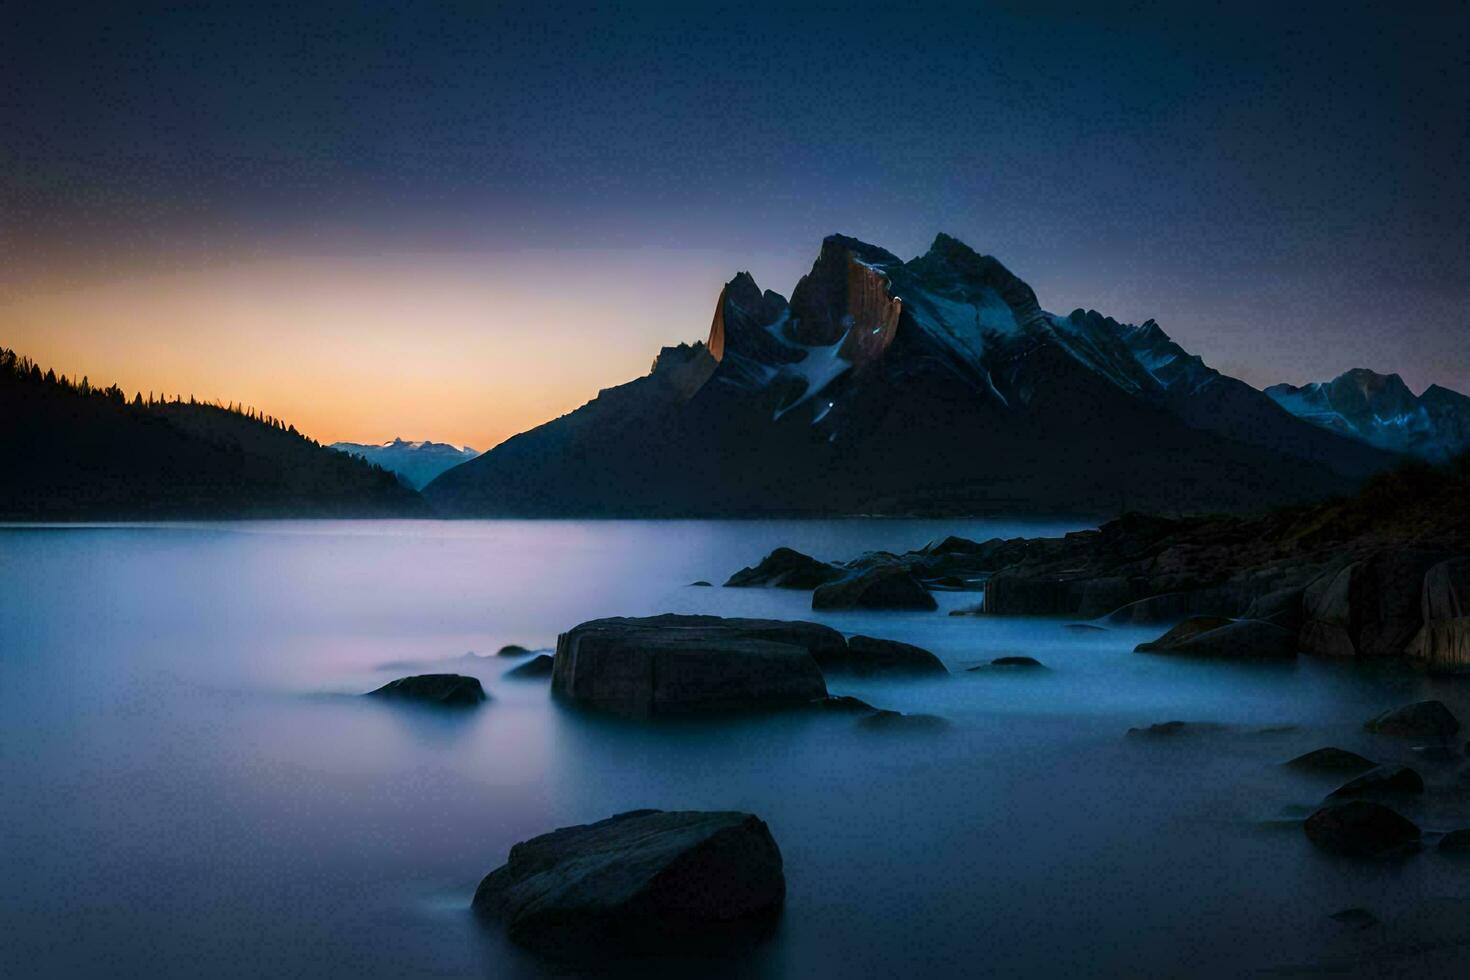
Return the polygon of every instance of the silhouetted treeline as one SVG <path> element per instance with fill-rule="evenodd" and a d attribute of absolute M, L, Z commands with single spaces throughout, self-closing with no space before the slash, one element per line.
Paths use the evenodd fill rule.
<path fill-rule="evenodd" d="M 319 516 L 417 516 L 428 512 L 420 496 L 402 486 L 392 473 L 365 461 L 321 446 L 284 421 L 243 405 L 200 401 L 190 396 L 135 392 L 131 399 L 115 383 L 104 387 L 60 376 L 9 349 L 0 348 L 0 519 L 37 520 Z"/>

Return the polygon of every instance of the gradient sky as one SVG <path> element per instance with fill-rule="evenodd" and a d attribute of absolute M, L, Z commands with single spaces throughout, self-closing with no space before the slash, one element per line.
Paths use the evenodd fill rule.
<path fill-rule="evenodd" d="M 943 229 L 1002 259 L 1060 313 L 1085 305 L 1131 321 L 1153 316 L 1186 347 L 1254 384 L 1326 378 L 1355 365 L 1400 372 L 1416 391 L 1433 381 L 1470 392 L 1470 12 L 1464 4 L 854 4 L 795 10 L 793 4 L 357 4 L 0 4 L 0 343 L 92 380 L 255 404 L 325 441 L 428 437 L 486 447 L 645 370 L 660 344 L 703 338 L 720 284 L 740 268 L 787 294 L 827 233 L 840 230 L 912 256 Z"/>

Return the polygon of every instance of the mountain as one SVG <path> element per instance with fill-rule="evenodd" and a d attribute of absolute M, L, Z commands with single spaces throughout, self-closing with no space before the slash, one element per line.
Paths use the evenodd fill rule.
<path fill-rule="evenodd" d="M 446 470 L 478 455 L 477 451 L 467 446 L 460 448 L 450 444 L 427 441 L 411 442 L 396 438 L 383 444 L 364 444 L 341 442 L 331 444 L 330 448 L 343 452 L 360 456 L 373 463 L 397 474 L 401 481 L 414 490 L 419 490 Z"/>
<path fill-rule="evenodd" d="M 1432 461 L 1446 461 L 1470 449 L 1470 397 L 1434 384 L 1416 397 L 1397 374 L 1384 375 L 1362 368 L 1347 371 L 1331 381 L 1311 383 L 1299 387 L 1282 383 L 1265 389 L 1265 393 L 1291 413 L 1311 423 L 1386 450 L 1410 454 Z"/>
<path fill-rule="evenodd" d="M 279 420 L 222 406 L 188 401 L 128 400 L 116 386 L 96 388 L 59 379 L 9 350 L 0 348 L 0 520 L 87 520 L 427 516 L 425 501 L 387 471 L 365 461 L 322 447 Z"/>
<path fill-rule="evenodd" d="M 1087 310 L 1060 317 L 1043 311 L 1033 290 L 1000 263 L 943 234 L 924 255 L 906 262 L 880 247 L 832 235 L 788 300 L 740 272 L 719 295 L 707 340 L 662 349 L 648 375 L 609 390 L 575 411 L 508 440 L 429 484 L 424 493 L 441 512 L 460 515 L 595 515 L 926 514 L 1042 512 L 1100 516 L 1135 507 L 1158 511 L 1243 510 L 1334 493 L 1397 461 L 1397 457 L 1301 421 L 1258 391 L 1214 371 L 1170 341 L 1157 324 L 1127 325 Z"/>

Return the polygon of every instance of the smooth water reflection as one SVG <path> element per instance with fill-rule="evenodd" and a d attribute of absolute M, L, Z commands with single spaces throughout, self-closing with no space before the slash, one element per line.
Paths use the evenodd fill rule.
<path fill-rule="evenodd" d="M 1056 533 L 1061 527 L 970 522 L 839 521 L 829 522 L 318 522 L 0 531 L 0 695 L 1 975 L 534 976 L 546 968 L 478 926 L 465 911 L 474 886 L 517 839 L 636 807 L 749 809 L 769 821 L 786 859 L 790 900 L 776 938 L 727 972 L 779 976 L 1236 974 L 1342 956 L 1343 930 L 1325 914 L 1356 904 L 1387 914 L 1430 895 L 1467 894 L 1465 868 L 1429 853 L 1395 865 L 1343 865 L 1312 852 L 1288 817 L 1333 788 L 1284 774 L 1274 763 L 1329 742 L 1382 758 L 1413 751 L 1361 733 L 1362 719 L 1402 701 L 1438 695 L 1470 719 L 1470 702 L 1449 682 L 1314 662 L 1246 667 L 1131 654 L 1154 630 L 1072 631 L 1059 621 L 945 616 L 977 596 L 943 593 L 940 613 L 812 614 L 806 592 L 688 588 L 695 578 L 717 582 L 781 543 L 833 559 L 874 548 L 907 549 L 939 536 Z M 953 723 L 945 734 L 894 736 L 861 731 L 850 718 L 802 715 L 647 726 L 571 713 L 551 704 L 544 683 L 500 679 L 515 662 L 485 656 L 507 643 L 550 647 L 557 632 L 587 618 L 671 611 L 804 618 L 929 647 L 957 673 L 945 680 L 832 684 L 884 707 L 941 714 Z M 451 717 L 349 697 L 412 670 L 476 673 L 495 699 L 481 711 Z M 1127 727 L 1172 718 L 1229 723 L 1222 733 L 1151 743 L 1123 737 Z M 1038 656 L 1047 671 L 963 671 L 1007 652 Z M 1419 764 L 1432 782 L 1460 779 L 1460 763 Z"/>

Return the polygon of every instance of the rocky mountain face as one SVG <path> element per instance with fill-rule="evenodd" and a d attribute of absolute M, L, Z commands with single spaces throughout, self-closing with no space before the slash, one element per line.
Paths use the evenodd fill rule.
<path fill-rule="evenodd" d="M 511 439 L 432 482 L 424 492 L 442 512 L 459 515 L 927 514 L 1041 512 L 1104 516 L 1131 509 L 1177 512 L 1239 510 L 1316 497 L 1351 486 L 1397 457 L 1302 421 L 1250 386 L 1220 374 L 1174 344 L 1156 324 L 1128 325 L 1088 310 L 1060 316 L 1043 311 L 1033 290 L 995 259 L 941 234 L 924 255 L 906 262 L 880 247 L 832 235 L 788 300 L 741 272 L 720 291 L 707 341 L 663 349 L 647 376 L 603 392 L 582 408 Z"/>
<path fill-rule="evenodd" d="M 1416 397 L 1397 374 L 1382 375 L 1367 369 L 1353 369 L 1330 381 L 1297 386 L 1283 383 L 1266 388 L 1265 393 L 1289 412 L 1326 430 L 1340 433 L 1385 450 L 1415 455 L 1433 461 L 1447 460 L 1470 449 L 1470 397 L 1434 384 Z"/>
<path fill-rule="evenodd" d="M 365 458 L 369 462 L 395 473 L 404 484 L 414 490 L 419 490 L 445 471 L 478 455 L 474 449 L 429 441 L 409 441 L 396 438 L 388 442 L 379 444 L 363 444 L 347 442 L 332 443 L 330 448 Z"/>

